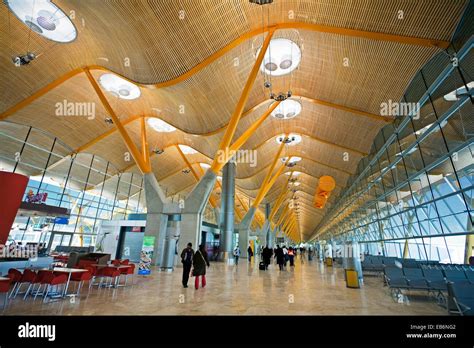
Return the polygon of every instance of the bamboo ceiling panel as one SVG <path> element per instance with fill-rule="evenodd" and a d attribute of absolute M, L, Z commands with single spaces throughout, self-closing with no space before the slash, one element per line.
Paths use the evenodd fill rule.
<path fill-rule="evenodd" d="M 157 133 L 147 125 L 149 150 L 165 150 L 162 154 L 152 153 L 152 169 L 169 197 L 180 197 L 190 192 L 196 181 L 192 172 L 184 174 L 187 164 L 174 145 L 183 144 L 193 147 L 198 153 L 186 156 L 199 177 L 202 173 L 199 163 L 211 163 L 253 64 L 257 49 L 262 43 L 262 14 L 266 25 L 289 23 L 286 29 L 276 30 L 274 37 L 292 38 L 302 49 L 302 63 L 291 75 L 271 78 L 273 93 L 292 91 L 293 97 L 302 103 L 302 112 L 294 119 L 281 121 L 270 116 L 242 148 L 257 151 L 256 167 L 241 163 L 237 167 L 237 185 L 251 197 L 255 197 L 278 149 L 275 137 L 283 133 L 302 134 L 302 142 L 295 146 L 286 146 L 281 156 L 299 156 L 303 158 L 292 170 L 302 171 L 298 195 L 302 195 L 300 221 L 303 235 L 310 235 L 321 215 L 336 199 L 363 155 L 369 152 L 373 139 L 386 122 L 378 116 L 381 102 L 399 101 L 412 76 L 440 49 L 311 30 L 311 26 L 301 27 L 302 23 L 445 41 L 449 41 L 468 0 L 445 1 L 427 0 L 414 1 L 396 0 L 285 0 L 275 0 L 271 6 L 258 7 L 245 0 L 211 1 L 204 0 L 164 1 L 155 0 L 119 1 L 77 1 L 57 0 L 56 4 L 67 13 L 74 10 L 78 37 L 74 42 L 64 45 L 55 44 L 36 34 L 28 35 L 28 28 L 11 15 L 4 4 L 0 5 L 0 74 L 5 77 L 0 82 L 0 114 L 48 84 L 77 69 L 90 66 L 93 78 L 98 81 L 101 75 L 112 71 L 140 85 L 141 98 L 131 101 L 115 98 L 108 92 L 103 93 L 136 144 L 140 148 L 140 116 L 160 118 L 179 129 L 171 133 Z M 41 129 L 64 141 L 70 149 L 62 147 L 59 157 L 50 158 L 48 171 L 61 179 L 68 167 L 70 157 L 60 160 L 75 150 L 96 155 L 89 181 L 96 189 L 100 187 L 108 160 L 111 164 L 106 173 L 128 172 L 140 179 L 140 174 L 115 126 L 104 122 L 108 115 L 84 73 L 78 70 L 76 74 L 26 106 L 9 115 L 7 120 Z M 269 106 L 269 90 L 263 87 L 265 77 L 259 72 L 234 138 L 240 136 Z M 338 185 L 323 211 L 311 207 L 318 176 L 333 175 Z M 95 107 L 94 118 L 57 116 L 57 102 L 69 102 L 91 102 Z M 48 153 L 27 145 L 23 156 L 31 167 L 21 164 L 20 171 L 34 175 L 41 174 L 35 167 L 43 168 Z M 12 56 L 24 51 L 28 41 L 29 50 L 39 55 L 33 64 L 16 69 L 11 62 Z M 72 184 L 80 187 L 89 171 L 86 162 L 93 158 L 84 154 L 72 168 L 75 180 Z M 289 176 L 281 175 L 263 202 L 274 202 Z M 2 156 L 9 157 L 19 146 L 1 133 Z M 130 186 L 125 179 L 119 186 L 120 199 L 126 198 Z M 48 148 L 47 139 L 33 138 L 40 148 Z M 8 135 L 11 130 L 2 123 L 0 131 Z M 116 178 L 106 179 L 105 187 L 111 187 Z M 19 138 L 25 136 L 22 129 L 12 133 Z M 129 195 L 139 194 L 133 186 Z M 403 11 L 404 19 L 398 19 L 399 11 Z M 215 200 L 220 201 L 216 189 Z"/>

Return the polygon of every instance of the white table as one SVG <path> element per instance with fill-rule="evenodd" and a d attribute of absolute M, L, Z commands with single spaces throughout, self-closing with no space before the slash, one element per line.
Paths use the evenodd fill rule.
<path fill-rule="evenodd" d="M 101 267 L 109 267 L 118 269 L 129 268 L 132 266 L 130 265 L 121 265 L 105 264 L 93 264 L 90 266 Z"/>
<path fill-rule="evenodd" d="M 80 273 L 89 271 L 85 269 L 69 268 L 57 267 L 52 269 L 55 272 L 68 273 L 68 279 L 66 284 L 65 289 L 62 296 L 64 297 L 67 296 L 72 296 L 75 294 L 68 295 L 67 292 L 69 285 L 72 273 Z"/>

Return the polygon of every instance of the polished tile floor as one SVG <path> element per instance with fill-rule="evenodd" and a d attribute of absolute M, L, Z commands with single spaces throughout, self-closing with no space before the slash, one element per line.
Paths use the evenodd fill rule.
<path fill-rule="evenodd" d="M 391 297 L 387 288 L 383 286 L 381 277 L 365 277 L 363 287 L 359 289 L 346 289 L 342 268 L 327 268 L 317 261 L 297 260 L 296 267 L 280 272 L 277 265 L 271 265 L 269 271 L 259 271 L 254 261 L 250 266 L 246 260 L 241 260 L 238 266 L 229 266 L 222 263 L 211 263 L 207 276 L 207 287 L 194 290 L 194 278 L 190 278 L 189 288 L 184 289 L 181 284 L 181 268 L 172 273 L 153 271 L 151 276 L 135 276 L 134 285 L 115 289 L 93 287 L 89 293 L 84 289 L 81 297 L 43 304 L 40 299 L 23 301 L 20 297 L 12 301 L 2 315 L 194 315 L 443 315 L 447 313 L 424 293 L 411 293 L 408 303 L 397 303 Z"/>

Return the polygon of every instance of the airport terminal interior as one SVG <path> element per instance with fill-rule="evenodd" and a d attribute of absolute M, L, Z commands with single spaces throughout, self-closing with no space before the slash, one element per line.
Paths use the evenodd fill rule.
<path fill-rule="evenodd" d="M 2 0 L 0 10 L 0 315 L 419 315 L 466 316 L 474 313 L 474 0 L 117 0 Z"/>

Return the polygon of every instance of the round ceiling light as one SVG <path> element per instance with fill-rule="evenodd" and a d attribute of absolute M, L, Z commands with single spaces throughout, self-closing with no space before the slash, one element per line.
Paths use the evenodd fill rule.
<path fill-rule="evenodd" d="M 291 146 L 298 144 L 301 142 L 302 138 L 300 135 L 292 133 L 291 133 L 287 136 L 284 134 L 282 134 L 276 137 L 276 141 L 279 145 L 280 144 L 283 142 L 288 145 Z"/>
<path fill-rule="evenodd" d="M 155 131 L 160 132 L 168 133 L 172 132 L 176 130 L 176 128 L 162 120 L 157 118 L 149 118 L 147 122 L 148 122 L 149 126 L 153 128 Z"/>
<path fill-rule="evenodd" d="M 289 171 L 291 172 L 287 172 L 284 174 L 289 175 L 293 174 L 294 178 L 295 177 L 301 174 L 301 172 L 297 171 L 291 171 L 293 172 Z"/>
<path fill-rule="evenodd" d="M 294 163 L 298 162 L 302 160 L 302 158 L 297 156 L 290 156 L 290 161 L 289 159 L 288 163 Z M 288 158 L 287 156 L 282 158 L 281 159 L 283 163 L 284 161 L 284 164 L 287 160 Z"/>
<path fill-rule="evenodd" d="M 100 75 L 99 82 L 100 84 L 105 90 L 122 99 L 131 100 L 139 98 L 141 94 L 140 89 L 138 86 L 114 74 L 108 74 Z"/>
<path fill-rule="evenodd" d="M 67 43 L 76 39 L 77 35 L 77 31 L 74 25 L 68 16 L 57 6 L 49 0 L 9 0 L 5 2 L 9 8 L 15 15 L 20 20 L 33 31 L 50 40 L 61 43 Z"/>
<path fill-rule="evenodd" d="M 274 117 L 280 119 L 290 119 L 295 117 L 301 113 L 302 108 L 301 103 L 293 99 L 287 99 L 283 101 L 273 110 L 274 111 L 270 114 Z"/>
<path fill-rule="evenodd" d="M 189 146 L 180 144 L 178 145 L 180 149 L 183 153 L 184 154 L 195 154 L 198 152 L 195 149 Z"/>
<path fill-rule="evenodd" d="M 294 42 L 288 39 L 282 38 L 275 39 L 272 39 L 264 57 L 260 70 L 272 76 L 281 76 L 289 73 L 298 67 L 300 63 L 302 54 L 299 46 Z M 256 52 L 257 56 L 261 50 L 261 46 Z"/>

